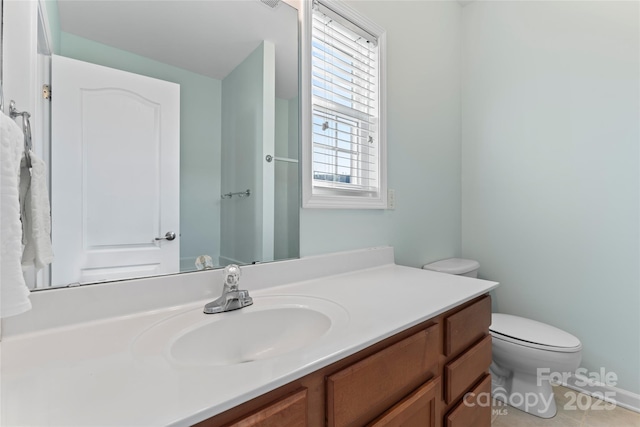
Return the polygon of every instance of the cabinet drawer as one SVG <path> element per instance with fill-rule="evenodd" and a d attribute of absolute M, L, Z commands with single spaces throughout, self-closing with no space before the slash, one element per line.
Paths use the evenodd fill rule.
<path fill-rule="evenodd" d="M 283 427 L 281 426 L 302 427 L 307 426 L 307 389 L 304 388 L 280 399 L 239 420 L 228 425 L 228 427 Z"/>
<path fill-rule="evenodd" d="M 367 427 L 435 427 L 440 425 L 439 420 L 440 414 L 437 405 L 440 399 L 441 381 L 439 376 L 423 385 L 377 419 Z"/>
<path fill-rule="evenodd" d="M 451 411 L 445 416 L 445 427 L 490 427 L 491 423 L 491 404 L 492 400 L 490 395 L 491 391 L 491 379 L 490 375 L 485 375 L 481 382 L 469 392 L 461 402 Z"/>
<path fill-rule="evenodd" d="M 435 324 L 368 357 L 328 377 L 326 382 L 327 390 L 327 422 L 329 427 L 340 426 L 362 426 L 374 419 L 419 386 L 436 373 L 439 353 L 439 327 Z"/>
<path fill-rule="evenodd" d="M 467 351 L 446 365 L 444 370 L 445 380 L 445 400 L 447 404 L 451 403 L 457 399 L 486 372 L 491 363 L 491 344 L 492 346 L 491 336 L 487 336 Z"/>
<path fill-rule="evenodd" d="M 455 355 L 469 346 L 486 334 L 491 323 L 491 300 L 489 296 L 485 296 L 473 304 L 458 312 L 446 318 L 444 322 L 445 336 L 444 347 L 445 355 L 450 356 Z"/>

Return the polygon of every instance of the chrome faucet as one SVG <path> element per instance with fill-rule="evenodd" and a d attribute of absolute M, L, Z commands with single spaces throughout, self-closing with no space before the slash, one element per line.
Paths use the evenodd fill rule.
<path fill-rule="evenodd" d="M 254 303 L 247 290 L 238 290 L 238 283 L 241 275 L 241 271 L 239 265 L 231 264 L 224 268 L 224 277 L 225 279 L 223 291 L 221 296 L 215 300 L 205 305 L 204 310 L 205 315 L 230 311 L 242 308 Z"/>

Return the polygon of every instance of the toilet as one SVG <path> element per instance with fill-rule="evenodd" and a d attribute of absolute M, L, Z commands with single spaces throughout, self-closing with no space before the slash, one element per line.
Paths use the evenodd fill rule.
<path fill-rule="evenodd" d="M 492 376 L 492 394 L 494 399 L 504 402 L 513 407 L 542 418 L 552 418 L 556 413 L 556 406 L 553 392 L 549 379 L 550 374 L 554 376 L 572 374 L 580 365 L 582 345 L 578 338 L 558 328 L 533 320 L 508 314 L 492 313 L 492 322 L 489 329 L 492 337 L 492 363 L 490 369 Z M 480 265 L 477 261 L 457 258 L 452 258 L 424 265 L 423 269 L 471 277 L 476 277 Z"/>

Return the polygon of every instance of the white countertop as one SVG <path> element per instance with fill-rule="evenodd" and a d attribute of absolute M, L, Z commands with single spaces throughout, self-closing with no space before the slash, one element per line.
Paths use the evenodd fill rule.
<path fill-rule="evenodd" d="M 160 321 L 178 313 L 201 308 L 209 299 L 167 308 L 161 308 L 10 336 L 1 341 L 1 420 L 3 426 L 95 426 L 185 426 L 201 421 L 332 363 L 495 288 L 497 283 L 395 265 L 391 264 L 250 291 L 255 305 L 259 307 L 262 298 L 274 295 L 299 295 L 330 300 L 342 306 L 348 314 L 348 324 L 327 339 L 276 358 L 229 366 L 183 367 L 172 364 L 161 354 L 151 361 L 135 357 L 131 346 L 142 332 Z"/>

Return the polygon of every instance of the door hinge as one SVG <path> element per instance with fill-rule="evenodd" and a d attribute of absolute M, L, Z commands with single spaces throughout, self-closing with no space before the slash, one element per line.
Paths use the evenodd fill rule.
<path fill-rule="evenodd" d="M 42 87 L 42 95 L 43 99 L 50 100 L 51 100 L 51 89 L 49 85 L 45 84 Z"/>

